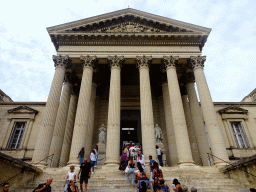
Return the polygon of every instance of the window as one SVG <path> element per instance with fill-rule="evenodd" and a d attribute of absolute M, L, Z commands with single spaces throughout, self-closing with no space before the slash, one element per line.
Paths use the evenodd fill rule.
<path fill-rule="evenodd" d="M 12 133 L 7 146 L 8 149 L 17 149 L 19 148 L 21 143 L 22 137 L 24 133 L 26 125 L 26 122 L 15 122 L 13 128 Z"/>
<path fill-rule="evenodd" d="M 242 124 L 242 122 L 231 122 L 231 125 L 235 139 L 236 143 L 238 148 L 249 148 L 249 144 L 246 137 Z"/>

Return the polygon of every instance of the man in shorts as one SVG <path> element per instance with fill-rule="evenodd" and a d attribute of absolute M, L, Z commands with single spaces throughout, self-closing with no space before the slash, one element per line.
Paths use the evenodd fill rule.
<path fill-rule="evenodd" d="M 78 180 L 79 178 L 79 174 L 80 176 L 80 186 L 81 192 L 83 192 L 83 181 L 85 184 L 85 192 L 87 192 L 88 179 L 90 178 L 91 174 L 91 164 L 89 163 L 87 158 L 84 158 L 84 162 L 81 164 L 80 169 L 78 173 Z M 80 174 L 81 171 L 81 176 Z"/>

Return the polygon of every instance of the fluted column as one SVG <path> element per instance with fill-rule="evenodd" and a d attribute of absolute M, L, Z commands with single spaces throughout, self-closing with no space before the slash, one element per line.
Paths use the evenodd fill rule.
<path fill-rule="evenodd" d="M 167 75 L 168 84 L 170 101 L 172 114 L 174 128 L 176 144 L 177 146 L 177 150 L 179 162 L 179 164 L 188 165 L 193 165 L 194 163 L 192 156 L 189 140 L 186 123 L 183 107 L 178 80 L 176 69 L 176 65 L 178 62 L 178 57 L 174 57 L 170 56 L 172 57 L 164 57 L 164 61 L 166 69 Z"/>
<path fill-rule="evenodd" d="M 186 74 L 186 88 L 188 95 L 189 102 L 191 113 L 191 117 L 193 122 L 196 139 L 200 157 L 204 166 L 207 166 L 208 164 L 207 153 L 210 153 L 210 150 L 208 141 L 206 133 L 204 126 L 203 119 L 201 111 L 197 97 L 194 84 L 195 80 L 194 78 L 194 74 L 191 72 Z"/>
<path fill-rule="evenodd" d="M 68 56 L 53 56 L 53 60 L 55 64 L 55 72 L 50 90 L 48 98 L 45 109 L 43 118 L 36 145 L 33 156 L 32 163 L 36 163 L 40 161 L 48 156 L 51 143 L 57 112 L 58 110 L 60 97 L 65 73 L 65 69 L 66 69 L 70 66 L 68 60 L 69 60 Z M 41 162 L 38 164 L 43 166 L 47 165 L 46 160 Z"/>
<path fill-rule="evenodd" d="M 196 164 L 198 165 L 202 165 L 202 162 L 200 158 L 198 149 L 196 141 L 196 137 L 195 135 L 193 123 L 191 115 L 190 107 L 188 101 L 188 97 L 186 89 L 184 85 L 183 84 L 180 88 L 181 90 L 181 94 L 182 100 L 185 116 L 188 132 L 189 138 L 192 154 L 193 159 Z"/>
<path fill-rule="evenodd" d="M 79 164 L 79 162 L 77 158 L 78 154 L 82 147 L 86 147 L 85 144 L 85 137 L 87 133 L 87 128 L 89 124 L 90 105 L 91 95 L 92 82 L 93 72 L 93 68 L 96 61 L 96 57 L 94 56 L 81 56 L 80 59 L 82 60 L 83 66 L 83 72 L 78 102 L 74 129 L 71 147 L 70 156 L 68 164 Z"/>
<path fill-rule="evenodd" d="M 169 93 L 168 84 L 169 83 L 165 82 L 162 84 L 163 100 L 165 114 L 165 118 L 167 135 L 168 140 L 169 154 L 171 164 L 169 165 L 174 166 L 178 164 L 178 159 L 176 145 L 174 129 L 172 121 L 172 115 L 170 102 Z"/>
<path fill-rule="evenodd" d="M 89 122 L 87 130 L 87 133 L 85 139 L 85 147 L 86 145 L 85 152 L 85 156 L 88 157 L 89 157 L 92 149 L 93 130 L 94 126 L 94 121 L 95 107 L 96 93 L 97 85 L 96 83 L 92 83 L 91 99 L 90 103 L 90 107 Z"/>
<path fill-rule="evenodd" d="M 152 101 L 151 90 L 149 72 L 149 66 L 151 62 L 152 58 L 150 57 L 143 56 L 141 57 L 137 56 L 137 62 L 139 70 L 140 76 L 140 97 L 141 119 L 141 124 L 142 138 L 142 142 L 143 152 L 145 156 L 146 163 L 149 163 L 148 156 L 152 155 L 153 159 L 157 159 L 155 146 L 156 144 L 154 129 L 154 123 L 153 112 Z"/>
<path fill-rule="evenodd" d="M 203 71 L 204 63 L 206 59 L 207 58 L 204 56 L 193 57 L 192 55 L 191 60 L 191 64 L 193 69 L 196 82 L 200 100 L 203 115 L 207 129 L 212 153 L 216 156 L 226 161 L 230 161 L 229 160 L 221 132 L 214 107 L 210 93 L 205 76 Z M 217 164 L 221 166 L 226 164 L 222 161 L 216 158 L 214 158 L 214 164 Z"/>
<path fill-rule="evenodd" d="M 110 84 L 109 95 L 108 116 L 107 136 L 106 157 L 106 164 L 118 164 L 119 162 L 120 134 L 120 121 L 121 99 L 121 77 L 120 79 L 121 66 L 124 61 L 123 56 L 115 56 L 113 57 L 108 57 L 108 62 L 110 63 L 111 71 Z"/>
<path fill-rule="evenodd" d="M 61 149 L 63 144 L 63 140 L 65 131 L 66 124 L 68 112 L 70 99 L 72 90 L 72 75 L 70 72 L 66 72 L 64 79 L 64 82 L 63 89 L 59 106 L 57 114 L 56 121 L 53 133 L 52 140 L 49 152 L 49 155 L 54 154 L 52 162 L 52 167 L 57 167 L 59 162 L 59 160 L 61 153 Z"/>
<path fill-rule="evenodd" d="M 72 94 L 70 99 L 68 115 L 66 124 L 65 129 L 64 139 L 61 153 L 59 166 L 62 167 L 66 165 L 69 159 L 71 145 L 73 133 L 75 119 L 77 107 L 79 91 L 79 86 L 73 86 L 73 89 Z"/>

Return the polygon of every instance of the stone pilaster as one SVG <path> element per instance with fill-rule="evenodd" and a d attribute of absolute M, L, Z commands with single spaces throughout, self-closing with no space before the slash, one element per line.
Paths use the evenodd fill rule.
<path fill-rule="evenodd" d="M 81 56 L 80 59 L 82 60 L 83 68 L 83 72 L 80 90 L 78 102 L 76 115 L 74 129 L 71 147 L 70 156 L 68 164 L 79 164 L 79 162 L 77 158 L 78 154 L 82 147 L 86 147 L 85 144 L 85 137 L 87 133 L 87 129 L 89 124 L 90 105 L 91 95 L 92 84 L 93 70 L 96 60 L 96 56 Z"/>
<path fill-rule="evenodd" d="M 92 149 L 93 130 L 94 126 L 94 122 L 95 108 L 96 93 L 97 85 L 96 83 L 92 83 L 91 99 L 90 103 L 90 107 L 89 122 L 87 130 L 87 133 L 85 139 L 85 147 L 86 145 L 85 152 L 85 156 L 89 157 Z"/>
<path fill-rule="evenodd" d="M 174 166 L 178 164 L 178 160 L 176 144 L 174 129 L 174 127 L 172 121 L 172 114 L 169 95 L 168 83 L 166 82 L 165 81 L 162 85 L 163 98 L 163 102 L 165 114 L 166 129 L 168 141 L 169 155 L 170 161 L 171 161 L 169 165 L 172 166 Z"/>
<path fill-rule="evenodd" d="M 137 56 L 137 62 L 139 70 L 140 76 L 140 95 L 141 117 L 141 122 L 142 140 L 143 154 L 144 152 L 146 163 L 150 162 L 149 161 L 147 156 L 152 155 L 153 159 L 157 160 L 155 145 L 156 145 L 154 129 L 154 123 L 153 112 L 152 101 L 151 90 L 149 72 L 149 66 L 151 62 L 152 58 L 151 57 L 143 56 L 141 57 Z"/>
<path fill-rule="evenodd" d="M 56 117 L 59 105 L 59 103 L 65 72 L 66 69 L 70 67 L 69 61 L 69 57 L 67 56 L 53 56 L 53 60 L 55 64 L 55 72 L 50 90 L 45 109 L 42 122 L 37 141 L 33 156 L 32 163 L 36 163 L 44 159 L 48 156 L 51 143 L 52 139 L 53 132 L 55 124 Z M 47 165 L 46 160 L 41 162 L 38 164 L 43 166 Z"/>
<path fill-rule="evenodd" d="M 78 100 L 79 91 L 79 87 L 77 86 L 73 86 L 73 89 L 72 94 L 70 99 L 68 115 L 66 124 L 65 129 L 64 139 L 61 153 L 59 166 L 61 167 L 66 166 L 67 163 L 69 159 L 71 145 L 73 133 L 74 126 L 76 113 Z"/>
<path fill-rule="evenodd" d="M 118 164 L 119 162 L 120 136 L 120 121 L 121 99 L 121 67 L 124 61 L 124 60 L 123 56 L 116 56 L 112 57 L 108 57 L 108 61 L 110 65 L 111 69 L 110 85 L 109 96 L 108 115 L 107 136 L 106 157 L 106 164 Z"/>
<path fill-rule="evenodd" d="M 216 113 L 214 107 L 210 93 L 205 76 L 203 71 L 204 63 L 207 57 L 203 56 L 200 56 L 196 57 L 191 57 L 191 64 L 193 69 L 199 95 L 203 115 L 208 133 L 208 135 L 211 147 L 212 154 L 226 161 L 229 161 L 227 153 L 219 125 L 218 124 Z M 214 164 L 217 164 L 221 166 L 226 164 L 222 161 L 216 158 L 214 158 Z"/>
<path fill-rule="evenodd" d="M 204 126 L 204 121 L 202 116 L 201 111 L 197 97 L 195 89 L 194 81 L 195 83 L 193 72 L 191 72 L 186 74 L 186 88 L 188 95 L 189 102 L 191 113 L 191 117 L 193 122 L 196 139 L 199 152 L 201 160 L 202 160 L 203 166 L 207 166 L 208 164 L 207 153 L 210 153 L 210 150 L 208 141 L 206 133 Z"/>
<path fill-rule="evenodd" d="M 171 57 L 173 56 L 168 57 L 164 56 L 164 61 L 166 69 L 167 75 L 168 84 L 170 101 L 173 123 L 174 127 L 175 137 L 179 162 L 179 164 L 188 165 L 193 165 L 194 163 L 192 156 L 189 140 L 186 123 L 183 107 L 178 80 L 176 69 L 176 65 L 178 62 L 178 57 Z"/>
<path fill-rule="evenodd" d="M 59 106 L 54 129 L 52 139 L 49 155 L 54 154 L 52 162 L 52 167 L 56 167 L 58 166 L 62 148 L 66 124 L 68 113 L 70 100 L 72 89 L 72 81 L 74 77 L 73 76 L 70 72 L 66 72 L 64 79 L 64 82 L 63 89 Z"/>
<path fill-rule="evenodd" d="M 188 130 L 190 144 L 192 152 L 192 156 L 194 161 L 197 165 L 202 165 L 202 162 L 200 158 L 198 149 L 195 135 L 192 118 L 191 115 L 190 107 L 188 101 L 188 97 L 186 89 L 184 85 L 180 87 L 181 90 L 182 100 L 185 116 L 187 126 Z"/>

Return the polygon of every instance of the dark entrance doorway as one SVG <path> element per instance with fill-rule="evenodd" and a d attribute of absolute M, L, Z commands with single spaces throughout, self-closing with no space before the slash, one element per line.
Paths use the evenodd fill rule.
<path fill-rule="evenodd" d="M 121 123 L 120 138 L 121 142 L 120 143 L 120 155 L 122 152 L 122 150 L 125 143 L 129 142 L 133 142 L 137 144 L 139 143 L 140 145 L 141 141 L 141 127 L 140 114 L 140 110 L 122 110 L 121 113 Z"/>

